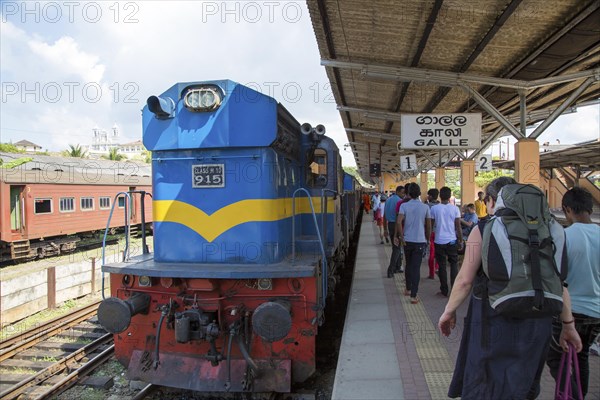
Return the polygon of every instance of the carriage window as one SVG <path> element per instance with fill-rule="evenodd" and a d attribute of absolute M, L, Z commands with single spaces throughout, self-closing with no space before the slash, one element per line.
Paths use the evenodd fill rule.
<path fill-rule="evenodd" d="M 110 207 L 110 197 L 100 197 L 99 200 L 99 207 L 101 210 L 104 209 L 109 209 Z"/>
<path fill-rule="evenodd" d="M 34 213 L 37 214 L 43 214 L 52 213 L 52 200 L 50 199 L 44 199 L 36 198 L 34 201 Z"/>
<path fill-rule="evenodd" d="M 313 162 L 309 166 L 309 173 L 308 182 L 310 186 L 327 186 L 327 154 L 325 150 L 319 148 L 314 151 Z"/>
<path fill-rule="evenodd" d="M 93 210 L 94 208 L 94 198 L 92 197 L 82 197 L 81 199 L 80 206 L 82 211 L 86 211 Z"/>
<path fill-rule="evenodd" d="M 126 197 L 122 196 L 118 198 L 118 208 L 124 208 L 125 204 L 125 198 Z"/>
<path fill-rule="evenodd" d="M 60 198 L 59 203 L 59 211 L 62 212 L 73 212 L 74 210 L 74 198 L 72 197 L 68 197 L 66 198 Z"/>

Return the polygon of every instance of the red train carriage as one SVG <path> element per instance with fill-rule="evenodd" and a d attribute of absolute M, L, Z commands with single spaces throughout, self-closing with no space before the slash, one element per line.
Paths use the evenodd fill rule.
<path fill-rule="evenodd" d="M 0 261 L 40 258 L 74 250 L 83 236 L 105 229 L 109 214 L 117 193 L 135 190 L 151 192 L 150 166 L 138 163 L 6 153 L 0 153 L 4 168 L 0 168 Z M 141 223 L 141 203 L 139 195 L 132 195 L 130 225 L 135 226 Z M 118 228 L 125 225 L 124 212 L 116 212 L 110 227 Z M 151 220 L 151 202 L 145 201 L 145 216 L 147 221 Z M 125 197 L 119 197 L 115 209 L 125 209 Z M 16 166 L 5 168 L 11 163 Z"/>

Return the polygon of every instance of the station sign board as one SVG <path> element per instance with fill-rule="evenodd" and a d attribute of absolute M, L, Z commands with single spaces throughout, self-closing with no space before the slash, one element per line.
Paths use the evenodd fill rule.
<path fill-rule="evenodd" d="M 400 168 L 402 172 L 415 171 L 417 171 L 417 164 L 416 155 L 414 154 L 405 154 L 401 156 L 400 157 Z"/>
<path fill-rule="evenodd" d="M 482 117 L 481 113 L 450 113 L 446 114 L 402 114 L 401 119 L 401 141 L 403 149 L 475 149 L 481 147 L 481 129 Z"/>
<path fill-rule="evenodd" d="M 481 154 L 477 156 L 476 161 L 476 171 L 488 171 L 488 172 L 493 170 L 492 165 L 492 155 L 490 154 Z"/>

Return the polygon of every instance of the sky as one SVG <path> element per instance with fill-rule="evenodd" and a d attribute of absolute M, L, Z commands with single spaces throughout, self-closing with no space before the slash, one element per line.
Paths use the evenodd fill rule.
<path fill-rule="evenodd" d="M 319 53 L 308 10 L 305 1 L 164 1 L 1 1 L 0 44 L 0 81 L 2 86 L 0 108 L 0 142 L 16 142 L 25 138 L 53 152 L 67 149 L 69 144 L 90 145 L 94 126 L 109 131 L 116 123 L 121 135 L 119 142 L 124 143 L 142 139 L 141 110 L 149 96 L 160 94 L 177 82 L 228 79 L 247 85 L 279 100 L 300 123 L 323 124 L 340 149 L 344 165 L 355 165 L 351 152 L 342 146 L 348 141 Z M 599 138 L 599 105 L 594 105 L 559 119 L 540 138 L 540 142 L 560 140 L 563 145 Z"/>

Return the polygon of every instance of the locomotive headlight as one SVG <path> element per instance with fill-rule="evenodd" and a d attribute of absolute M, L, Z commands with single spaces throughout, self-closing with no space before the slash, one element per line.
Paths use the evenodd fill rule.
<path fill-rule="evenodd" d="M 218 90 L 208 87 L 198 88 L 191 89 L 185 94 L 184 101 L 186 108 L 195 112 L 204 112 L 216 110 L 222 102 L 221 95 Z"/>
<path fill-rule="evenodd" d="M 259 280 L 258 278 L 257 284 L 258 290 L 272 290 L 272 279 L 268 278 L 260 278 Z"/>
<path fill-rule="evenodd" d="M 138 279 L 138 283 L 140 287 L 149 287 L 152 285 L 152 281 L 150 277 L 148 276 L 139 276 Z"/>

